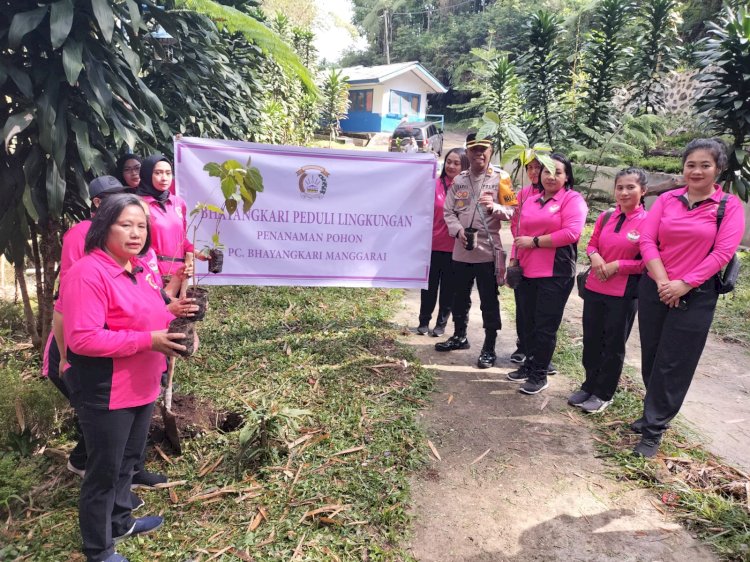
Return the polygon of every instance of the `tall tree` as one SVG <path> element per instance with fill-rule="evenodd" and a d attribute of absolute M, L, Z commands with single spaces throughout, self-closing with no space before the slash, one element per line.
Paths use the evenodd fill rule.
<path fill-rule="evenodd" d="M 523 88 L 525 108 L 531 117 L 528 128 L 532 139 L 545 142 L 551 146 L 555 146 L 555 139 L 564 136 L 564 131 L 558 130 L 560 118 L 560 102 L 566 71 L 558 43 L 562 30 L 561 20 L 557 15 L 547 11 L 541 10 L 531 15 L 528 25 L 528 35 L 529 49 L 519 61 L 519 65 L 525 79 Z"/>
<path fill-rule="evenodd" d="M 676 0 L 652 0 L 641 5 L 637 21 L 636 46 L 632 66 L 633 81 L 631 87 L 632 94 L 629 103 L 637 113 L 654 113 L 662 103 L 664 93 L 662 83 L 663 77 L 677 66 L 678 62 L 676 50 L 678 45 L 677 27 L 679 20 Z"/>
<path fill-rule="evenodd" d="M 49 330 L 61 237 L 67 220 L 83 218 L 87 208 L 87 184 L 93 177 L 110 172 L 117 153 L 127 147 L 145 152 L 168 151 L 172 134 L 183 130 L 180 125 L 189 122 L 219 134 L 238 134 L 240 124 L 256 119 L 252 101 L 237 104 L 237 97 L 253 93 L 242 85 L 252 81 L 253 60 L 262 57 L 260 48 L 224 44 L 227 34 L 222 35 L 208 18 L 192 12 L 163 10 L 150 0 L 59 0 L 41 4 L 36 0 L 0 0 L 0 125 L 6 155 L 0 161 L 0 249 L 15 266 L 23 297 L 28 329 L 34 343 L 39 346 Z M 289 46 L 279 47 L 280 41 L 267 27 L 258 32 L 253 25 L 243 30 L 271 51 L 277 51 L 293 67 L 303 68 Z M 33 309 L 23 273 L 28 260 L 36 269 L 37 309 Z M 172 46 L 164 47 L 152 33 L 159 25 L 171 35 Z"/>
<path fill-rule="evenodd" d="M 734 11 L 730 6 L 725 8 L 718 23 L 712 22 L 708 24 L 708 35 L 700 44 L 701 51 L 697 53 L 700 66 L 703 70 L 702 79 L 707 88 L 705 93 L 698 101 L 698 108 L 708 115 L 717 133 L 731 136 L 734 142 L 729 151 L 729 166 L 724 175 L 725 186 L 735 191 L 743 200 L 748 201 L 750 194 L 750 152 L 748 148 L 750 141 L 750 50 L 750 11 L 746 5 Z"/>
<path fill-rule="evenodd" d="M 597 131 L 608 128 L 611 123 L 610 118 L 612 111 L 611 102 L 615 88 L 621 79 L 625 63 L 625 56 L 630 50 L 625 44 L 622 33 L 632 6 L 631 0 L 601 0 L 595 10 L 592 29 L 589 34 L 583 53 L 583 70 L 587 76 L 587 86 L 584 97 L 579 107 L 578 123 L 580 131 L 586 134 L 586 129 Z"/>

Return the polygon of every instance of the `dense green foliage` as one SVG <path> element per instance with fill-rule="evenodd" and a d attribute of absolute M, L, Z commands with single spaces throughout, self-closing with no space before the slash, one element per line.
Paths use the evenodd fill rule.
<path fill-rule="evenodd" d="M 729 168 L 725 176 L 726 183 L 746 201 L 750 195 L 750 152 L 747 147 L 750 142 L 750 70 L 750 9 L 746 6 L 736 10 L 726 8 L 720 21 L 709 25 L 709 35 L 701 44 L 702 52 L 696 53 L 704 70 L 703 79 L 709 89 L 699 101 L 699 106 L 709 117 L 717 133 L 730 135 L 733 141 L 733 147 L 729 155 Z"/>
<path fill-rule="evenodd" d="M 663 90 L 662 81 L 665 75 L 677 67 L 677 25 L 678 17 L 676 0 L 654 0 L 642 4 L 638 10 L 636 49 L 631 66 L 633 79 L 630 102 L 636 112 L 647 112 L 654 113 L 663 100 Z"/>
<path fill-rule="evenodd" d="M 519 64 L 525 78 L 522 97 L 527 113 L 526 119 L 531 138 L 538 138 L 551 146 L 555 145 L 557 140 L 565 137 L 563 111 L 561 105 L 563 90 L 568 82 L 564 63 L 561 56 L 559 41 L 562 33 L 561 19 L 555 14 L 547 11 L 542 10 L 531 15 L 528 25 L 528 51 L 522 56 Z"/>
<path fill-rule="evenodd" d="M 597 131 L 610 128 L 610 117 L 613 112 L 612 100 L 615 88 L 622 80 L 625 67 L 625 56 L 630 52 L 625 42 L 623 31 L 627 19 L 632 9 L 631 0 L 601 0 L 595 11 L 593 26 L 586 40 L 583 52 L 582 70 L 586 78 L 586 86 L 581 103 L 577 107 L 577 121 L 582 135 L 591 137 L 585 128 Z"/>

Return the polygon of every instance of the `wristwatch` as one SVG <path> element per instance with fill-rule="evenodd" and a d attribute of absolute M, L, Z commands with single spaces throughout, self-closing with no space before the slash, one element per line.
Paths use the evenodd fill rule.
<path fill-rule="evenodd" d="M 535 247 L 538 248 L 540 247 L 539 242 L 539 238 L 540 237 L 536 236 L 532 239 Z"/>

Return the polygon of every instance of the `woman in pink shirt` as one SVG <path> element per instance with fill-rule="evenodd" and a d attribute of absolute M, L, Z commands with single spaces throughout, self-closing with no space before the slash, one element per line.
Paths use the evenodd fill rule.
<path fill-rule="evenodd" d="M 127 153 L 118 158 L 116 165 L 116 170 L 115 177 L 120 180 L 122 184 L 133 190 L 137 189 L 140 183 L 140 173 L 142 162 L 140 157 L 132 153 Z"/>
<path fill-rule="evenodd" d="M 464 148 L 454 148 L 447 153 L 444 162 L 443 169 L 436 181 L 431 257 L 429 274 L 428 289 L 421 291 L 421 304 L 420 308 L 418 334 L 423 335 L 429 333 L 429 323 L 440 293 L 438 317 L 432 335 L 436 337 L 443 335 L 450 315 L 453 297 L 453 290 L 452 253 L 454 245 L 454 240 L 450 235 L 444 219 L 444 208 L 446 195 L 455 178 L 460 172 L 469 168 L 469 161 Z"/>
<path fill-rule="evenodd" d="M 523 205 L 527 198 L 533 193 L 542 192 L 543 188 L 540 180 L 541 174 L 542 166 L 538 160 L 534 159 L 525 166 L 525 170 L 531 183 L 522 187 L 517 196 L 519 207 L 519 212 L 515 213 L 511 221 L 511 232 L 514 236 L 518 233 L 520 213 Z M 517 335 L 515 351 L 510 356 L 510 361 L 514 363 L 521 364 L 525 361 L 526 353 L 521 344 L 523 329 L 523 319 L 519 312 L 518 290 L 514 287 L 514 297 L 516 308 L 516 331 Z M 518 266 L 520 262 L 513 252 L 509 261 L 509 266 Z M 514 245 L 512 251 L 516 250 Z"/>
<path fill-rule="evenodd" d="M 541 173 L 542 191 L 531 191 L 521 207 L 518 229 L 515 233 L 513 253 L 518 259 L 523 272 L 518 289 L 518 314 L 522 316 L 523 334 L 521 345 L 526 353 L 525 361 L 519 369 L 508 374 L 508 380 L 523 383 L 520 390 L 523 394 L 536 394 L 548 387 L 547 374 L 556 344 L 556 335 L 563 317 L 564 308 L 574 283 L 577 243 L 585 223 L 588 208 L 582 196 L 573 190 L 574 179 L 571 162 L 562 154 L 551 154 L 555 167 L 553 172 L 544 167 Z"/>
<path fill-rule="evenodd" d="M 727 164 L 726 148 L 721 141 L 710 139 L 695 139 L 688 144 L 683 155 L 683 176 L 687 186 L 663 194 L 656 200 L 642 228 L 640 243 L 641 254 L 648 272 L 640 281 L 638 310 L 642 357 L 642 375 L 646 390 L 643 416 L 630 426 L 643 436 L 633 452 L 644 457 L 652 457 L 657 453 L 663 432 L 679 411 L 689 388 L 709 332 L 717 300 L 716 276 L 730 260 L 739 245 L 745 229 L 744 210 L 737 196 L 725 193 L 716 181 Z"/>
<path fill-rule="evenodd" d="M 153 531 L 163 523 L 163 518 L 154 516 L 133 519 L 130 490 L 133 470 L 143 452 L 166 355 L 173 356 L 184 347 L 172 341 L 182 335 L 167 333 L 167 326 L 173 317 L 166 309 L 159 285 L 137 256 L 149 246 L 149 223 L 138 197 L 131 195 L 112 195 L 102 203 L 92 221 L 85 243 L 85 256 L 72 266 L 62 290 L 65 340 L 70 368 L 64 376 L 85 437 L 88 455 L 80 493 L 79 522 L 87 561 L 122 562 L 126 559 L 114 552 L 114 543 L 128 537 Z"/>
<path fill-rule="evenodd" d="M 606 409 L 612 402 L 623 368 L 627 341 L 636 315 L 638 283 L 643 269 L 639 245 L 641 225 L 648 215 L 642 203 L 648 181 L 645 172 L 638 168 L 626 168 L 615 176 L 615 198 L 617 206 L 601 214 L 597 220 L 586 251 L 592 265 L 585 288 L 583 316 L 583 363 L 586 373 L 586 378 L 580 389 L 569 396 L 568 403 L 590 413 L 597 413 Z"/>
<path fill-rule="evenodd" d="M 139 186 L 137 192 L 149 205 L 151 209 L 150 213 L 152 245 L 157 257 L 160 274 L 164 276 L 172 276 L 184 261 L 185 252 L 193 252 L 193 246 L 189 241 L 187 235 L 187 210 L 185 201 L 179 196 L 171 194 L 169 190 L 173 179 L 172 167 L 170 161 L 162 155 L 153 155 L 145 159 L 141 165 Z M 204 260 L 207 259 L 199 254 L 195 257 Z"/>

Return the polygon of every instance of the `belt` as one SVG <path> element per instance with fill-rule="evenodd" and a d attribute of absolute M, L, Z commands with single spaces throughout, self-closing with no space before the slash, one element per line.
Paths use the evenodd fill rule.
<path fill-rule="evenodd" d="M 178 262 L 183 262 L 186 260 L 183 258 L 169 257 L 167 256 L 157 255 L 157 260 L 161 261 Z"/>

